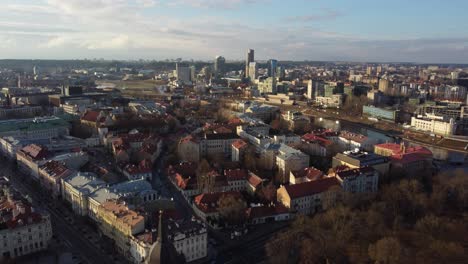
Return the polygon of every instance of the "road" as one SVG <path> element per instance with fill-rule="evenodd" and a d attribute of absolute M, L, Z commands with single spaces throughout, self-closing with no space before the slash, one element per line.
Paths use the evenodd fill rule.
<path fill-rule="evenodd" d="M 120 263 L 119 259 L 115 260 L 101 250 L 103 247 L 96 238 L 98 234 L 93 234 L 90 228 L 73 220 L 74 216 L 67 213 L 67 210 L 60 203 L 50 200 L 46 193 L 40 192 L 38 188 L 34 188 L 27 176 L 8 168 L 3 167 L 2 170 L 3 174 L 9 178 L 13 187 L 17 189 L 22 193 L 32 198 L 34 207 L 43 209 L 50 213 L 52 223 L 53 233 L 59 240 L 63 242 L 68 249 L 75 254 L 80 256 L 84 262 L 91 264 L 97 263 L 101 264 Z"/>

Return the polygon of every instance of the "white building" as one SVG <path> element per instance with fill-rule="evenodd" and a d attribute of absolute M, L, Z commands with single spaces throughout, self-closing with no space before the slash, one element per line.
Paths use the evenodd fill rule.
<path fill-rule="evenodd" d="M 80 216 L 84 216 L 88 215 L 89 205 L 88 207 L 89 196 L 98 189 L 107 185 L 105 182 L 97 178 L 95 174 L 87 172 L 79 172 L 68 177 L 63 179 L 62 180 L 62 198 L 70 203 L 74 212 Z"/>
<path fill-rule="evenodd" d="M 322 105 L 328 107 L 341 107 L 343 103 L 343 95 L 341 94 L 334 94 L 330 96 L 332 97 L 324 97 L 320 96 L 315 99 L 317 104 Z"/>
<path fill-rule="evenodd" d="M 360 167 L 362 168 L 351 169 L 337 172 L 336 175 L 339 180 L 340 180 L 343 190 L 347 192 L 356 193 L 370 193 L 377 192 L 378 188 L 379 174 L 376 170 L 371 167 Z"/>
<path fill-rule="evenodd" d="M 172 243 L 177 252 L 181 254 L 185 257 L 186 262 L 189 262 L 204 258 L 207 256 L 208 249 L 207 245 L 208 245 L 207 229 L 205 225 L 199 220 L 195 220 L 191 219 L 193 220 L 183 222 L 179 222 L 171 221 L 167 224 L 167 233 L 168 241 Z"/>
<path fill-rule="evenodd" d="M 451 118 L 446 122 L 443 117 L 429 114 L 425 114 L 427 115 L 424 117 L 420 115 L 411 118 L 411 126 L 416 129 L 433 133 L 439 135 L 446 136 L 450 136 L 454 134 L 456 130 L 456 124 L 453 118 Z"/>
<path fill-rule="evenodd" d="M 17 191 L 10 187 L 6 179 L 2 178 L 1 182 L 2 188 L 1 201 L 2 199 L 2 206 L 0 213 L 2 216 L 2 224 L 0 230 L 0 251 L 3 257 L 10 258 L 14 258 L 38 252 L 47 249 L 52 237 L 52 230 L 50 217 L 47 213 L 34 210 L 29 202 L 24 198 Z"/>

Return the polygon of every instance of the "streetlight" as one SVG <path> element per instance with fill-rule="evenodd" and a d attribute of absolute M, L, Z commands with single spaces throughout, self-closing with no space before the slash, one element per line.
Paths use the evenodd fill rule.
<path fill-rule="evenodd" d="M 322 122 L 323 120 L 322 116 L 321 118 L 320 116 L 319 121 Z"/>
<path fill-rule="evenodd" d="M 336 124 L 339 124 L 341 122 L 338 120 L 336 120 Z"/>

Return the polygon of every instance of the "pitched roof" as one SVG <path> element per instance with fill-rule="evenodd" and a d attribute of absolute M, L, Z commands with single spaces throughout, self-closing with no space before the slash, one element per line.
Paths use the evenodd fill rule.
<path fill-rule="evenodd" d="M 247 178 L 248 181 L 250 185 L 254 186 L 252 187 L 257 187 L 259 185 L 263 182 L 263 179 L 258 176 L 257 175 L 253 173 L 249 173 L 249 174 Z"/>
<path fill-rule="evenodd" d="M 246 170 L 242 169 L 237 169 L 233 170 L 224 170 L 224 175 L 225 175 L 228 182 L 231 181 L 247 180 L 248 173 Z"/>
<path fill-rule="evenodd" d="M 247 146 L 248 145 L 247 142 L 243 141 L 245 140 L 240 139 L 235 141 L 232 144 L 232 146 L 238 149 L 240 149 Z"/>
<path fill-rule="evenodd" d="M 305 177 L 312 181 L 320 179 L 324 174 L 323 172 L 315 168 L 311 167 L 297 171 L 293 171 L 292 173 L 295 178 L 305 178 Z"/>
<path fill-rule="evenodd" d="M 314 194 L 321 193 L 327 191 L 331 187 L 336 186 L 340 186 L 339 180 L 335 177 L 329 177 L 317 180 L 293 185 L 288 185 L 284 187 L 289 195 L 291 199 L 299 198 L 301 197 L 310 196 Z"/>
<path fill-rule="evenodd" d="M 36 160 L 42 159 L 46 158 L 49 154 L 46 147 L 34 144 L 31 144 L 24 147 L 20 150 L 24 155 L 28 156 L 33 159 Z"/>

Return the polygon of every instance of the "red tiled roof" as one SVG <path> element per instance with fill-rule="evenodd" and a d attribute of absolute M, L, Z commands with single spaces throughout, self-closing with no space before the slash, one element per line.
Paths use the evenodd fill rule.
<path fill-rule="evenodd" d="M 248 145 L 247 142 L 243 141 L 245 140 L 240 139 L 235 141 L 232 144 L 232 146 L 238 149 L 240 149 L 247 146 Z"/>
<path fill-rule="evenodd" d="M 333 144 L 333 142 L 329 140 L 311 133 L 309 133 L 302 136 L 302 139 L 309 142 L 317 142 L 321 145 L 324 146 L 328 146 L 332 144 Z"/>
<path fill-rule="evenodd" d="M 240 169 L 237 169 L 233 170 L 224 170 L 224 175 L 225 175 L 228 182 L 231 181 L 247 180 L 248 173 L 246 170 Z"/>
<path fill-rule="evenodd" d="M 82 117 L 81 119 L 86 121 L 93 122 L 97 122 L 97 119 L 100 113 L 101 112 L 95 111 L 86 111 Z"/>
<path fill-rule="evenodd" d="M 402 163 L 410 163 L 425 160 L 432 158 L 432 152 L 428 149 L 424 147 L 420 146 L 412 147 L 402 147 L 401 145 L 393 143 L 387 143 L 383 144 L 379 144 L 374 147 L 390 150 L 392 153 L 391 160 L 396 161 Z"/>
<path fill-rule="evenodd" d="M 259 185 L 263 182 L 263 179 L 256 175 L 252 173 L 249 173 L 247 180 L 248 180 L 249 184 L 253 186 L 253 187 L 257 187 Z"/>
<path fill-rule="evenodd" d="M 291 199 L 294 199 L 307 196 L 310 196 L 314 194 L 321 193 L 327 191 L 331 187 L 336 186 L 340 186 L 339 180 L 335 177 L 330 177 L 326 178 L 313 181 L 297 184 L 284 186 Z"/>
<path fill-rule="evenodd" d="M 48 176 L 58 179 L 65 177 L 71 173 L 71 171 L 63 164 L 59 162 L 54 160 L 47 161 L 44 165 L 40 166 L 40 170 L 44 171 Z"/>
<path fill-rule="evenodd" d="M 297 171 L 293 171 L 292 173 L 295 178 L 302 178 L 307 177 L 310 181 L 321 179 L 324 175 L 324 173 L 316 168 L 310 167 L 311 168 L 307 168 Z"/>
<path fill-rule="evenodd" d="M 218 203 L 221 198 L 222 197 L 230 195 L 234 196 L 234 198 L 239 199 L 243 199 L 243 198 L 240 192 L 232 191 L 228 192 L 205 193 L 198 195 L 194 198 L 194 201 L 198 208 L 203 211 L 208 213 L 209 212 L 213 212 L 217 211 Z"/>
<path fill-rule="evenodd" d="M 171 175 L 173 175 L 177 173 L 181 175 L 185 178 L 191 177 L 195 177 L 196 172 L 197 168 L 197 164 L 195 163 L 187 162 L 183 162 L 176 165 L 170 166 L 169 166 L 168 170 L 168 174 Z"/>

